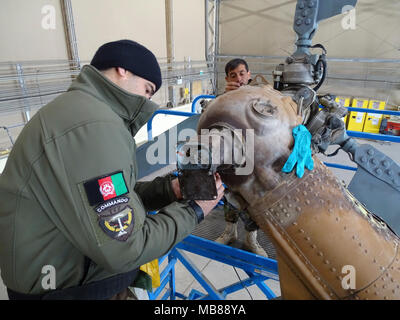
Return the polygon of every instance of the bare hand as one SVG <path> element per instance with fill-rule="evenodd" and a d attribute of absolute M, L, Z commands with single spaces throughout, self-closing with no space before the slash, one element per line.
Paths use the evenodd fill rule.
<path fill-rule="evenodd" d="M 225 92 L 232 91 L 237 89 L 241 86 L 239 82 L 228 82 L 226 83 Z"/>
<path fill-rule="evenodd" d="M 219 174 L 217 172 L 215 175 L 216 180 L 217 196 L 218 197 L 214 200 L 197 200 L 195 201 L 202 209 L 205 217 L 212 211 L 224 195 L 224 187 L 222 183 L 222 181 Z"/>

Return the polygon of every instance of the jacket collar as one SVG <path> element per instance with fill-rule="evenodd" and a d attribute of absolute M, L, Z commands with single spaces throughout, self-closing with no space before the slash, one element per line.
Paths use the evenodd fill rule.
<path fill-rule="evenodd" d="M 123 119 L 125 124 L 133 136 L 137 133 L 142 126 L 150 119 L 152 115 L 159 107 L 157 104 L 142 96 L 130 93 L 116 85 L 95 68 L 90 65 L 85 65 L 76 79 L 72 84 L 68 91 L 77 90 L 82 90 L 107 104 L 109 107 Z"/>

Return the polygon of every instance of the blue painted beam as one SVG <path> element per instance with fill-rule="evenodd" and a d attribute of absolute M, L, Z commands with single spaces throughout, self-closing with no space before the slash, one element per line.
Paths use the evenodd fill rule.
<path fill-rule="evenodd" d="M 193 100 L 191 108 L 191 112 L 194 113 L 196 112 L 195 107 L 198 100 L 203 99 L 213 99 L 217 97 L 213 95 L 200 95 L 198 96 Z"/>
<path fill-rule="evenodd" d="M 378 114 L 389 115 L 393 115 L 400 116 L 400 111 L 380 110 L 365 108 L 347 107 L 345 108 L 347 108 L 349 112 L 364 112 Z"/>
<path fill-rule="evenodd" d="M 260 274 L 275 280 L 279 280 L 277 261 L 272 259 L 263 257 L 250 252 L 217 243 L 213 241 L 190 235 L 177 245 L 177 247 L 193 253 L 201 255 L 208 258 L 240 268 L 244 270 Z"/>
<path fill-rule="evenodd" d="M 168 115 L 179 116 L 190 117 L 194 115 L 197 115 L 197 113 L 171 110 L 160 109 L 155 111 L 150 119 L 148 120 L 147 125 L 147 129 L 148 139 L 149 141 L 153 139 L 152 132 L 152 124 L 154 117 L 158 115 L 159 114 L 164 114 Z"/>
<path fill-rule="evenodd" d="M 375 140 L 384 141 L 388 141 L 393 142 L 400 143 L 400 136 L 396 136 L 379 134 L 370 133 L 354 131 L 347 131 L 348 136 L 354 137 L 357 138 L 362 138 Z"/>
<path fill-rule="evenodd" d="M 325 165 L 329 167 L 337 168 L 346 170 L 357 171 L 357 167 L 354 167 L 343 165 L 332 163 L 324 162 Z"/>

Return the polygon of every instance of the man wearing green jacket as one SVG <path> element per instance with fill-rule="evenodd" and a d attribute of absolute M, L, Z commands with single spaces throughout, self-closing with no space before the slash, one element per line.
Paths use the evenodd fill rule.
<path fill-rule="evenodd" d="M 10 299 L 111 299 L 123 294 L 136 278 L 140 266 L 167 253 L 172 247 L 192 232 L 194 228 L 212 209 L 223 195 L 223 186 L 218 176 L 216 182 L 219 197 L 214 201 L 182 201 L 178 180 L 170 177 L 158 178 L 151 182 L 137 182 L 136 145 L 133 137 L 159 107 L 148 99 L 161 87 L 161 72 L 155 56 L 143 46 L 128 39 L 107 43 L 99 48 L 90 65 L 84 66 L 80 74 L 67 91 L 39 110 L 24 128 L 16 141 L 0 179 L 0 263 L 1 275 L 7 288 Z M 159 210 L 158 215 L 146 215 L 147 211 Z"/>

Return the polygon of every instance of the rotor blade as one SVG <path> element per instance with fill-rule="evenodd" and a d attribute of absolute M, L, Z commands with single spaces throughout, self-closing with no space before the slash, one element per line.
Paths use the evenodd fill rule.
<path fill-rule="evenodd" d="M 345 6 L 350 6 L 355 7 L 357 0 L 331 0 L 327 1 L 319 1 L 319 9 L 318 11 L 317 22 L 324 20 L 342 13 L 346 11 L 344 10 Z"/>

